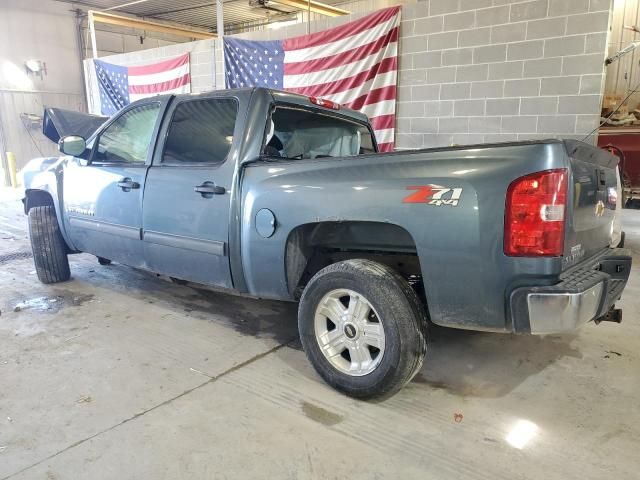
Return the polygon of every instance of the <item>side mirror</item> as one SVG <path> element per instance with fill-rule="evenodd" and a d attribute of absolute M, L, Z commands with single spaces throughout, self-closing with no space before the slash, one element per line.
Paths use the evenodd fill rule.
<path fill-rule="evenodd" d="M 58 143 L 58 148 L 60 152 L 67 155 L 76 156 L 80 156 L 86 149 L 86 142 L 84 138 L 80 136 L 70 135 L 71 136 L 66 136 L 60 139 Z"/>

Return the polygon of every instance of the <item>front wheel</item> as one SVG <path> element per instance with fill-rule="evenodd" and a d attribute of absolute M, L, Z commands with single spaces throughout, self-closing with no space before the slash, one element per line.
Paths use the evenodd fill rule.
<path fill-rule="evenodd" d="M 316 274 L 305 288 L 299 306 L 298 321 L 301 340 L 305 353 L 318 373 L 328 384 L 348 395 L 359 398 L 387 397 L 401 389 L 420 370 L 426 351 L 426 313 L 416 294 L 406 280 L 389 267 L 369 260 L 355 259 L 332 264 Z"/>
<path fill-rule="evenodd" d="M 37 276 L 42 283 L 48 284 L 66 281 L 70 279 L 70 270 L 65 242 L 61 234 L 53 206 L 37 206 L 30 209 L 28 215 L 29 233 Z"/>

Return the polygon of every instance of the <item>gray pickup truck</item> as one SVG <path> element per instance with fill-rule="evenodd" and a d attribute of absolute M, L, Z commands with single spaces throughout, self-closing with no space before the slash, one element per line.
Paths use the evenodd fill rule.
<path fill-rule="evenodd" d="M 379 153 L 367 117 L 325 100 L 258 88 L 210 92 L 206 94 L 161 96 L 133 102 L 86 137 L 57 132 L 62 158 L 32 164 L 24 170 L 26 207 L 37 274 L 42 283 L 65 281 L 71 277 L 67 255 L 84 251 L 97 256 L 102 265 L 113 261 L 180 279 L 222 288 L 257 297 L 299 302 L 299 330 L 305 353 L 320 375 L 336 389 L 359 398 L 388 396 L 406 384 L 423 365 L 430 325 L 497 332 L 545 334 L 569 331 L 588 321 L 621 320 L 621 313 L 614 306 L 627 282 L 632 260 L 627 250 L 609 247 L 616 204 L 616 157 L 578 141 L 550 140 Z M 85 126 L 99 124 L 104 120 L 90 118 Z"/>

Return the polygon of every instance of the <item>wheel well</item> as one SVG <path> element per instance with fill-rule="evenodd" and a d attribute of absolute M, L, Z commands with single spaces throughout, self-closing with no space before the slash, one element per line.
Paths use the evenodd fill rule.
<path fill-rule="evenodd" d="M 352 221 L 348 222 L 322 222 L 302 225 L 291 231 L 287 240 L 285 258 L 288 289 L 292 296 L 298 299 L 309 280 L 321 269 L 333 263 L 349 259 L 360 258 L 369 259 L 390 266 L 410 282 L 420 297 L 424 300 L 424 289 L 422 285 L 422 275 L 416 245 L 408 231 L 398 225 L 380 222 Z"/>
<path fill-rule="evenodd" d="M 34 207 L 41 206 L 54 206 L 53 198 L 50 193 L 42 190 L 26 190 L 25 209 L 25 214 L 28 214 L 29 210 Z"/>

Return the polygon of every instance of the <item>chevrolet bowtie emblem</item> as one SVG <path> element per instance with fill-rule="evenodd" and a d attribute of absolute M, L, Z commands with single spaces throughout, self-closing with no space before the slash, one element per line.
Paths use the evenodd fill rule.
<path fill-rule="evenodd" d="M 600 200 L 599 200 L 596 205 L 595 208 L 595 214 L 598 218 L 599 217 L 603 216 L 605 208 L 605 207 L 604 203 Z"/>

